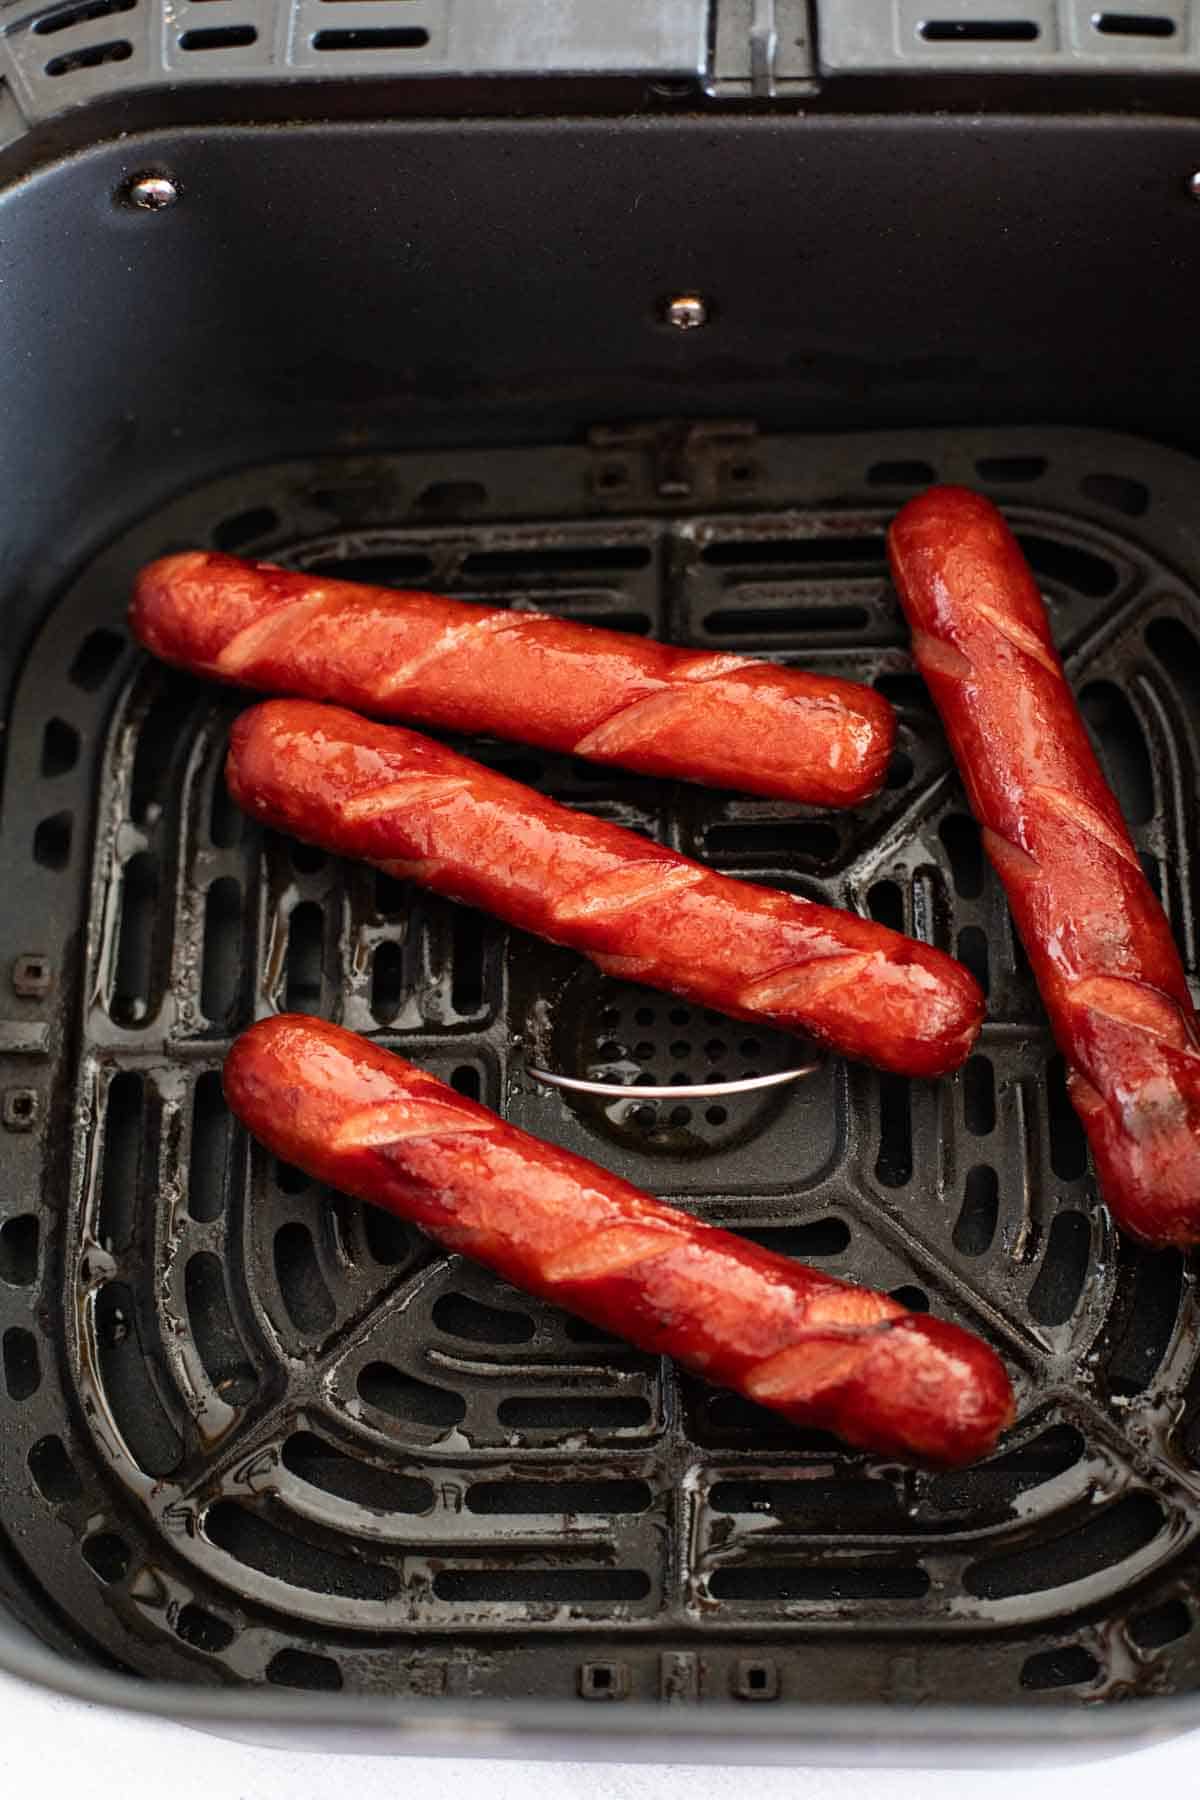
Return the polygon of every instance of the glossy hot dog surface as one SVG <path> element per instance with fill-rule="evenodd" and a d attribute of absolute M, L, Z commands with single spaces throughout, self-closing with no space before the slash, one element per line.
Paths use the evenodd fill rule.
<path fill-rule="evenodd" d="M 292 572 L 215 553 L 189 551 L 152 564 L 139 577 L 130 619 L 138 639 L 165 660 L 245 686 L 342 703 L 367 713 L 453 729 L 484 732 L 647 772 L 832 806 L 853 805 L 880 789 L 894 740 L 894 715 L 886 699 L 862 685 L 737 657 L 686 650 L 537 614 L 520 613 Z"/>
<path fill-rule="evenodd" d="M 675 1211 L 581 1158 L 529 1137 L 479 1105 L 367 1040 L 313 1018 L 279 1015 L 254 1026 L 234 1043 L 223 1080 L 230 1108 L 273 1153 L 327 1183 L 415 1222 L 444 1244 L 492 1267 L 508 1280 L 652 1351 L 671 1355 L 702 1375 L 776 1409 L 797 1423 L 828 1429 L 859 1446 L 940 1463 L 961 1463 L 986 1454 L 1011 1416 L 1013 1398 L 1003 1365 L 988 1346 L 956 1326 L 907 1311 L 890 1297 L 849 1286 Z"/>
<path fill-rule="evenodd" d="M 1065 676 L 1035 580 L 1001 515 L 990 503 L 964 489 L 938 489 L 910 503 L 895 520 L 889 539 L 894 574 L 913 633 L 915 659 L 940 711 L 990 857 L 1002 880 L 1070 1075 L 1070 1094 L 1085 1127 L 1104 1195 L 1121 1225 L 1154 1243 L 1200 1242 L 1200 1036 L 1181 961 L 1164 914 L 1146 880 L 1115 797 L 1104 778 Z"/>
<path fill-rule="evenodd" d="M 934 1076 L 962 1063 L 979 1029 L 984 999 L 971 975 L 950 957 L 865 919 L 773 890 L 730 879 L 620 827 L 570 810 L 428 739 L 342 710 L 301 701 L 272 701 L 250 709 L 234 725 L 227 770 L 230 791 L 247 811 L 275 827 L 340 854 L 362 858 L 586 955 L 608 972 L 676 992 L 723 1012 L 809 1034 L 844 1054 L 913 1075 Z"/>

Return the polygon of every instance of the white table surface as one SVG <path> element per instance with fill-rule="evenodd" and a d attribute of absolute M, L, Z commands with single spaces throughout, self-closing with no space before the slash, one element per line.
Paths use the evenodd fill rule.
<path fill-rule="evenodd" d="M 0 1795 L 9 1800 L 150 1800 L 325 1800 L 421 1800 L 785 1800 L 969 1800 L 1067 1800 L 1075 1794 L 1094 1800 L 1123 1800 L 1152 1791 L 1163 1800 L 1191 1794 L 1200 1772 L 1200 1733 L 1102 1762 L 1034 1769 L 887 1769 L 873 1764 L 866 1746 L 862 1768 L 744 1768 L 435 1759 L 299 1752 L 253 1746 L 176 1725 L 117 1713 L 46 1693 L 0 1674 Z"/>

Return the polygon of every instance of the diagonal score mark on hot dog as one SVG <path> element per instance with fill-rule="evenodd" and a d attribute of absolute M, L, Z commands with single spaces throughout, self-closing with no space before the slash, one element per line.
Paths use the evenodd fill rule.
<path fill-rule="evenodd" d="M 1070 1004 L 1146 1033 L 1184 1052 L 1194 1051 L 1180 1008 L 1166 993 L 1130 978 L 1109 975 L 1076 981 L 1070 992 Z M 1094 806 L 1058 787 L 1043 783 L 1031 786 L 1028 799 L 1040 802 L 1043 812 L 1078 828 L 1139 873 L 1140 864 L 1132 844 Z M 975 600 L 973 612 L 1060 683 L 1066 678 L 1055 653 L 1032 631 L 985 600 Z M 1042 878 L 1042 866 L 1030 851 L 987 826 L 981 831 L 985 849 L 1006 884 L 1027 884 Z M 969 658 L 958 647 L 919 631 L 911 633 L 917 665 L 944 678 L 966 680 L 975 673 Z"/>

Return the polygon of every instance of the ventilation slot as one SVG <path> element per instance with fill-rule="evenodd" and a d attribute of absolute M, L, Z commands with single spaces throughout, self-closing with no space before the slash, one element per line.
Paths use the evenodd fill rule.
<path fill-rule="evenodd" d="M 957 944 L 957 957 L 974 977 L 985 995 L 990 992 L 990 969 L 988 945 L 986 934 L 979 926 L 965 926 L 959 933 Z"/>
<path fill-rule="evenodd" d="M 1106 1568 L 1114 1568 L 1150 1543 L 1163 1527 L 1164 1517 L 1158 1502 L 1147 1494 L 1135 1494 L 1110 1505 L 1069 1532 L 1015 1552 L 980 1561 L 967 1570 L 964 1580 L 969 1592 L 981 1598 L 998 1599 L 1050 1589 L 1086 1578 Z"/>
<path fill-rule="evenodd" d="M 117 960 L 110 1013 L 116 1023 L 129 1027 L 139 1027 L 148 1024 L 154 998 L 155 930 L 159 916 L 159 877 L 157 863 L 150 852 L 137 853 L 125 866 L 121 884 L 121 918 Z"/>
<path fill-rule="evenodd" d="M 226 849 L 236 847 L 241 841 L 245 817 L 230 795 L 223 773 L 223 759 L 218 761 L 212 787 L 209 821 L 209 841 L 215 848 Z"/>
<path fill-rule="evenodd" d="M 357 1390 L 365 1403 L 403 1423 L 444 1431 L 460 1423 L 466 1413 L 466 1403 L 460 1395 L 447 1389 L 429 1384 L 406 1374 L 389 1364 L 377 1361 L 365 1366 L 358 1377 Z"/>
<path fill-rule="evenodd" d="M 1061 1180 L 1077 1180 L 1085 1174 L 1088 1165 L 1087 1144 L 1082 1125 L 1068 1095 L 1065 1062 L 1061 1055 L 1056 1054 L 1048 1060 L 1046 1088 L 1050 1158 L 1052 1171 Z"/>
<path fill-rule="evenodd" d="M 76 728 L 60 718 L 54 717 L 49 720 L 44 728 L 41 754 L 40 771 L 43 777 L 54 779 L 70 771 L 77 763 L 80 751 L 80 737 Z"/>
<path fill-rule="evenodd" d="M 1035 574 L 1057 582 L 1088 598 L 1104 598 L 1114 592 L 1119 582 L 1119 573 L 1113 565 L 1101 556 L 1077 546 L 1032 534 L 1018 534 L 1018 541 Z"/>
<path fill-rule="evenodd" d="M 94 693 L 104 684 L 115 669 L 126 646 L 126 639 L 112 630 L 98 629 L 84 639 L 69 668 L 68 677 L 72 684 L 87 693 Z"/>
<path fill-rule="evenodd" d="M 323 950 L 323 917 L 320 907 L 315 902 L 304 902 L 293 909 L 289 925 L 287 960 L 286 1007 L 289 1012 L 320 1013 L 322 998 Z"/>
<path fill-rule="evenodd" d="M 635 570 L 650 565 L 652 552 L 648 545 L 625 544 L 612 546 L 578 545 L 544 546 L 533 545 L 505 550 L 478 552 L 468 555 L 462 563 L 465 575 L 535 575 L 543 573 Z"/>
<path fill-rule="evenodd" d="M 119 1256 L 133 1245 L 138 1220 L 144 1123 L 144 1099 L 142 1077 L 125 1070 L 116 1075 L 109 1084 L 104 1114 L 104 1150 L 97 1234 L 103 1244 Z"/>
<path fill-rule="evenodd" d="M 434 1576 L 433 1590 L 438 1599 L 460 1603 L 608 1603 L 642 1601 L 651 1591 L 649 1575 L 638 1569 L 507 1568 L 442 1570 Z"/>
<path fill-rule="evenodd" d="M 405 883 L 379 869 L 374 872 L 375 910 L 381 917 L 388 918 L 403 914 L 408 908 L 408 889 Z"/>
<path fill-rule="evenodd" d="M 1040 37 L 1040 28 L 1035 21 L 1003 20 L 930 20 L 922 21 L 918 28 L 920 38 L 929 43 L 994 43 L 999 44 L 1033 42 Z"/>
<path fill-rule="evenodd" d="M 62 811 L 40 820 L 35 830 L 32 849 L 35 862 L 40 866 L 59 872 L 66 867 L 70 857 L 73 818 L 70 811 Z"/>
<path fill-rule="evenodd" d="M 906 928 L 904 894 L 899 884 L 893 881 L 881 881 L 874 884 L 869 891 L 867 898 L 868 912 L 874 921 L 898 932 L 904 932 Z"/>
<path fill-rule="evenodd" d="M 277 1653 L 268 1664 L 265 1672 L 267 1681 L 274 1685 L 314 1692 L 338 1692 L 344 1684 L 340 1668 L 332 1659 L 312 1653 L 294 1649 L 284 1649 Z"/>
<path fill-rule="evenodd" d="M 205 1535 L 213 1544 L 244 1565 L 289 1586 L 354 1600 L 381 1602 L 394 1597 L 400 1585 L 396 1571 L 381 1565 L 361 1561 L 316 1545 L 279 1529 L 261 1516 L 231 1501 L 221 1501 L 209 1509 L 202 1522 Z"/>
<path fill-rule="evenodd" d="M 979 459 L 976 464 L 977 473 L 982 482 L 1000 485 L 1038 481 L 1048 470 L 1047 458 L 1034 456 L 1020 457 L 1003 457 Z"/>
<path fill-rule="evenodd" d="M 16 1287 L 31 1286 L 36 1279 L 38 1262 L 39 1227 L 36 1215 L 24 1214 L 5 1222 L 0 1228 L 0 1281 Z"/>
<path fill-rule="evenodd" d="M 85 47 L 53 58 L 45 66 L 45 73 L 48 77 L 57 78 L 110 63 L 120 63 L 132 57 L 132 45 L 126 40 L 116 40 L 104 44 Z"/>
<path fill-rule="evenodd" d="M 287 1439 L 280 1454 L 283 1466 L 309 1485 L 348 1502 L 381 1513 L 424 1514 L 433 1507 L 434 1491 L 429 1482 L 347 1456 L 325 1440 L 312 1433 L 298 1432 Z"/>
<path fill-rule="evenodd" d="M 373 1260 L 382 1267 L 395 1267 L 411 1260 L 415 1252 L 414 1235 L 403 1221 L 380 1208 L 365 1206 L 363 1212 L 364 1232 L 368 1250 Z"/>
<path fill-rule="evenodd" d="M 873 683 L 874 688 L 897 708 L 918 711 L 928 714 L 933 712 L 933 704 L 928 688 L 920 676 L 914 673 L 885 673 L 876 677 Z"/>
<path fill-rule="evenodd" d="M 480 482 L 473 480 L 451 480 L 431 483 L 418 494 L 415 504 L 416 509 L 428 517 L 444 519 L 457 519 L 480 511 L 486 503 L 488 496 L 487 488 Z"/>
<path fill-rule="evenodd" d="M 223 1096 L 220 1073 L 209 1070 L 198 1078 L 194 1089 L 188 1185 L 188 1208 L 190 1216 L 199 1223 L 210 1223 L 221 1217 L 224 1210 L 230 1120 Z"/>
<path fill-rule="evenodd" d="M 449 1084 L 460 1094 L 476 1102 L 481 1099 L 482 1085 L 479 1069 L 471 1065 L 460 1065 L 452 1071 Z"/>
<path fill-rule="evenodd" d="M 319 51 L 409 50 L 422 48 L 429 43 L 429 33 L 420 27 L 404 27 L 382 28 L 361 27 L 348 29 L 318 31 L 313 38 L 313 47 Z"/>
<path fill-rule="evenodd" d="M 954 1246 L 962 1255 L 981 1256 L 989 1250 L 995 1236 L 999 1212 L 999 1186 L 997 1172 L 988 1165 L 976 1165 L 967 1174 L 962 1207 L 952 1235 Z"/>
<path fill-rule="evenodd" d="M 250 545 L 278 530 L 281 522 L 278 514 L 272 508 L 264 506 L 246 510 L 223 521 L 212 530 L 212 542 L 217 549 L 229 554 L 242 552 Z"/>
<path fill-rule="evenodd" d="M 650 1418 L 650 1406 L 644 1398 L 631 1396 L 546 1395 L 542 1396 L 514 1396 L 501 1401 L 497 1409 L 497 1416 L 501 1424 L 519 1429 L 567 1432 L 584 1430 L 617 1431 L 644 1426 Z"/>
<path fill-rule="evenodd" d="M 841 841 L 837 827 L 824 821 L 802 820 L 789 822 L 730 822 L 712 826 L 704 834 L 705 849 L 711 854 L 770 861 L 783 857 L 795 857 L 817 864 L 829 863 L 838 855 Z"/>
<path fill-rule="evenodd" d="M 466 1501 L 468 1511 L 482 1515 L 525 1515 L 565 1517 L 586 1515 L 631 1514 L 644 1512 L 653 1502 L 652 1490 L 644 1481 L 595 1479 L 588 1481 L 518 1480 L 481 1482 L 470 1487 Z"/>
<path fill-rule="evenodd" d="M 132 1294 L 124 1284 L 110 1283 L 99 1291 L 94 1307 L 100 1376 L 117 1426 L 133 1459 L 143 1471 L 156 1477 L 166 1477 L 180 1464 L 183 1444 L 159 1401 L 144 1347 L 140 1341 Z"/>
<path fill-rule="evenodd" d="M 865 629 L 871 619 L 867 609 L 861 606 L 845 604 L 743 608 L 714 611 L 704 617 L 704 628 L 713 636 L 801 635 L 824 631 L 857 631 Z M 606 616 L 604 623 L 608 627 L 611 622 Z"/>
<path fill-rule="evenodd" d="M 1167 16 L 1104 12 L 1094 15 L 1092 22 L 1095 30 L 1102 35 L 1133 38 L 1168 39 L 1174 36 L 1177 30 L 1176 21 Z"/>
<path fill-rule="evenodd" d="M 1192 1622 L 1188 1607 L 1180 1600 L 1174 1599 L 1131 1617 L 1128 1628 L 1129 1639 L 1141 1650 L 1150 1651 L 1164 1647 L 1186 1635 L 1191 1629 Z"/>
<path fill-rule="evenodd" d="M 856 565 L 873 568 L 882 567 L 886 562 L 885 538 L 881 533 L 858 536 L 822 536 L 800 539 L 729 540 L 707 544 L 701 552 L 703 562 L 714 566 L 769 565 Z"/>
<path fill-rule="evenodd" d="M 952 876 L 956 893 L 963 899 L 977 899 L 982 892 L 985 866 L 981 835 L 976 821 L 967 814 L 951 814 L 941 822 L 939 834 L 950 861 Z"/>
<path fill-rule="evenodd" d="M 1190 715 L 1193 728 L 1200 722 L 1200 664 L 1200 643 L 1190 630 L 1178 620 L 1163 617 L 1152 622 L 1145 633 L 1148 647 L 1169 675 Z"/>
<path fill-rule="evenodd" d="M 910 1179 L 913 1171 L 910 1084 L 908 1078 L 881 1072 L 878 1076 L 880 1135 L 875 1171 L 877 1178 L 884 1187 L 893 1188 L 904 1186 Z"/>
<path fill-rule="evenodd" d="M 708 1494 L 711 1510 L 736 1515 L 770 1515 L 786 1523 L 790 1530 L 811 1529 L 828 1532 L 832 1521 L 841 1532 L 895 1531 L 902 1523 L 902 1512 L 896 1491 L 883 1481 L 867 1480 L 797 1481 L 783 1480 L 767 1481 L 746 1479 L 716 1482 Z"/>
<path fill-rule="evenodd" d="M 257 1385 L 254 1369 L 249 1363 L 231 1313 L 220 1259 L 210 1252 L 198 1252 L 188 1260 L 185 1275 L 185 1302 L 192 1333 L 202 1363 L 215 1390 L 230 1406 L 244 1406 L 252 1396 Z"/>
<path fill-rule="evenodd" d="M 192 29 L 183 33 L 179 40 L 179 47 L 187 52 L 223 50 L 248 47 L 257 41 L 257 31 L 252 25 Z"/>
<path fill-rule="evenodd" d="M 1080 1645 L 1069 1645 L 1052 1649 L 1029 1656 L 1022 1665 L 1019 1679 L 1021 1688 L 1036 1691 L 1091 1684 L 1099 1673 L 1099 1665 L 1095 1657 Z"/>
<path fill-rule="evenodd" d="M 184 676 L 166 675 L 156 698 L 143 717 L 138 732 L 130 788 L 130 815 L 137 824 L 153 826 L 161 811 L 174 803 L 180 786 L 180 763 L 191 745 L 191 719 L 200 691 L 198 683 Z"/>
<path fill-rule="evenodd" d="M 805 1261 L 841 1255 L 850 1246 L 851 1234 L 849 1226 L 840 1218 L 830 1216 L 794 1225 L 741 1230 L 739 1234 L 773 1252 Z"/>
<path fill-rule="evenodd" d="M 301 875 L 318 873 L 326 865 L 327 859 L 326 853 L 317 846 L 292 838 L 288 843 L 288 852 L 293 869 Z"/>
<path fill-rule="evenodd" d="M 99 1579 L 108 1586 L 123 1580 L 128 1572 L 131 1559 L 131 1551 L 125 1541 L 115 1533 L 107 1532 L 93 1535 L 85 1540 L 81 1547 L 81 1553 L 85 1561 Z"/>
<path fill-rule="evenodd" d="M 285 1308 L 291 1321 L 299 1332 L 309 1335 L 322 1335 L 333 1326 L 336 1316 L 334 1303 L 320 1270 L 312 1235 L 307 1225 L 293 1220 L 281 1227 L 274 1237 L 274 1260 L 276 1276 Z"/>
<path fill-rule="evenodd" d="M 715 1570 L 708 1578 L 708 1588 L 713 1598 L 752 1602 L 820 1602 L 919 1599 L 929 1591 L 930 1578 L 923 1568 L 886 1566 L 851 1568 L 748 1564 Z"/>
<path fill-rule="evenodd" d="M 434 564 L 426 554 L 396 552 L 345 558 L 330 557 L 307 565 L 308 572 L 319 577 L 359 582 L 364 584 L 403 589 L 415 580 L 432 575 Z"/>
<path fill-rule="evenodd" d="M 453 915 L 451 980 L 452 984 L 452 1004 L 456 1013 L 464 1017 L 473 1017 L 482 1009 L 484 994 L 484 950 L 486 923 L 480 914 L 469 908 L 455 906 Z"/>
<path fill-rule="evenodd" d="M 1088 1217 L 1079 1211 L 1068 1210 L 1057 1214 L 1050 1227 L 1045 1257 L 1036 1280 L 1029 1293 L 1028 1306 L 1031 1317 L 1040 1324 L 1050 1326 L 1062 1325 L 1072 1316 L 1082 1293 L 1089 1269 L 1091 1241 L 1091 1232 Z"/>
<path fill-rule="evenodd" d="M 932 484 L 936 481 L 936 472 L 932 464 L 917 460 L 880 461 L 867 470 L 867 480 L 870 485 L 881 486 L 923 488 Z"/>
<path fill-rule="evenodd" d="M 45 1436 L 33 1445 L 28 1454 L 27 1462 L 30 1474 L 40 1493 L 51 1505 L 66 1505 L 75 1502 L 83 1495 L 82 1485 L 61 1439 L 56 1436 Z"/>
<path fill-rule="evenodd" d="M 1138 1248 L 1133 1251 L 1134 1265 L 1131 1284 L 1128 1278 L 1122 1285 L 1127 1298 L 1124 1325 L 1107 1360 L 1106 1377 L 1110 1394 L 1132 1397 L 1146 1390 L 1161 1364 L 1173 1334 L 1180 1303 L 1183 1275 L 1183 1259 L 1176 1249 L 1153 1251 Z"/>
<path fill-rule="evenodd" d="M 993 1066 L 988 1058 L 977 1055 L 968 1059 L 963 1071 L 963 1116 L 967 1128 L 974 1136 L 987 1136 L 994 1130 L 996 1121 L 995 1079 Z"/>
<path fill-rule="evenodd" d="M 187 1603 L 180 1610 L 175 1621 L 176 1636 L 192 1647 L 209 1654 L 219 1654 L 228 1648 L 236 1635 L 233 1627 L 224 1620 L 194 1603 Z"/>
<path fill-rule="evenodd" d="M 439 1297 L 432 1309 L 432 1321 L 440 1331 L 471 1342 L 495 1345 L 514 1345 L 528 1342 L 536 1334 L 533 1319 L 523 1312 L 487 1305 L 461 1293 L 449 1293 Z"/>
<path fill-rule="evenodd" d="M 209 887 L 205 905 L 204 950 L 201 1001 L 203 1012 L 211 1023 L 225 1025 L 237 1002 L 241 981 L 242 956 L 242 895 L 238 882 L 231 877 L 221 877 Z"/>
<path fill-rule="evenodd" d="M 19 1403 L 28 1399 L 39 1389 L 41 1378 L 40 1364 L 36 1340 L 28 1330 L 18 1327 L 12 1327 L 5 1331 L 2 1344 L 5 1385 L 10 1398 Z"/>
<path fill-rule="evenodd" d="M 1154 781 L 1149 751 L 1135 713 L 1127 697 L 1111 682 L 1095 682 L 1084 688 L 1079 697 L 1080 708 L 1097 741 L 1101 760 L 1127 822 L 1133 826 L 1144 825 L 1153 818 L 1155 811 Z"/>
<path fill-rule="evenodd" d="M 992 1518 L 1006 1518 L 1018 1496 L 1062 1475 L 1075 1466 L 1086 1452 L 1085 1440 L 1075 1427 L 1060 1424 L 1048 1428 L 1030 1441 L 1004 1453 L 989 1462 L 935 1476 L 928 1490 L 930 1503 L 943 1510 L 975 1514 L 976 1525 Z"/>
<path fill-rule="evenodd" d="M 67 7 L 39 18 L 33 28 L 38 35 L 47 36 L 102 18 L 124 13 L 134 9 L 138 0 L 85 0 L 84 4 Z"/>
<path fill-rule="evenodd" d="M 381 942 L 376 948 L 372 963 L 371 1010 L 375 1018 L 382 1024 L 390 1024 L 400 1011 L 405 996 L 404 959 L 403 947 L 399 942 L 389 939 Z"/>
<path fill-rule="evenodd" d="M 1082 478 L 1081 489 L 1086 496 L 1105 506 L 1134 518 L 1143 516 L 1149 509 L 1151 497 L 1150 490 L 1142 483 L 1129 477 L 1100 473 L 1095 473 Z"/>

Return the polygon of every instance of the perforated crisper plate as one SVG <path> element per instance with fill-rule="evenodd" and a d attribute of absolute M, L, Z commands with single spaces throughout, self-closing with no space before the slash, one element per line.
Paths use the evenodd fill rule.
<path fill-rule="evenodd" d="M 1019 1701 L 1166 1691 L 1200 1682 L 1194 1537 L 1200 1519 L 1200 1323 L 1190 1262 L 1119 1243 L 1096 1199 L 1036 998 L 906 643 L 884 567 L 882 529 L 898 501 L 936 476 L 976 482 L 1005 504 L 1039 573 L 1089 721 L 1193 968 L 1194 797 L 1200 758 L 1200 470 L 1182 458 L 1126 440 L 1056 431 L 762 442 L 734 429 L 691 437 L 601 433 L 592 447 L 286 464 L 220 481 L 143 522 L 81 571 L 34 643 L 12 705 L 1 825 L 0 1510 L 5 1585 L 47 1634 L 127 1668 L 192 1681 L 493 1697 Z M 926 1087 L 831 1063 L 809 1081 L 724 1106 L 571 1101 L 530 1081 L 526 1060 L 580 1073 L 633 1065 L 660 1081 L 775 1069 L 800 1046 L 606 980 L 571 955 L 247 825 L 223 796 L 222 744 L 242 697 L 170 674 L 133 652 L 122 627 L 131 573 L 148 556 L 195 542 L 554 611 L 686 643 L 767 654 L 875 682 L 900 708 L 900 746 L 881 798 L 851 817 L 654 782 L 490 742 L 474 750 L 519 778 L 736 872 L 851 906 L 960 954 L 988 985 L 991 1010 L 978 1051 L 956 1080 Z M 318 1011 L 396 1047 L 537 1134 L 578 1149 L 700 1215 L 983 1331 L 1015 1372 L 1021 1417 L 990 1463 L 958 1474 L 919 1474 L 843 1451 L 532 1302 L 384 1216 L 323 1191 L 248 1146 L 223 1111 L 217 1070 L 237 1028 L 282 1005 Z"/>

